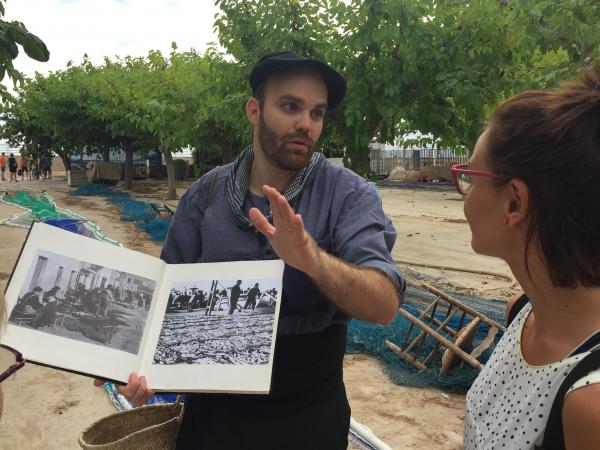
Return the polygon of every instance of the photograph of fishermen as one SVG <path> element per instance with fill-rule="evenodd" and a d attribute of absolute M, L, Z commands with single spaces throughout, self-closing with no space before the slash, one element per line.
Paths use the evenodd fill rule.
<path fill-rule="evenodd" d="M 273 330 L 277 296 L 281 279 L 234 279 L 230 280 L 195 281 L 174 283 L 171 290 L 154 358 L 154 364 L 244 364 L 248 365 L 267 364 L 269 360 Z"/>
<path fill-rule="evenodd" d="M 134 354 L 138 353 L 156 282 L 149 279 L 38 249 L 20 292 L 18 300 L 9 317 L 9 323 L 80 341 L 93 343 Z"/>

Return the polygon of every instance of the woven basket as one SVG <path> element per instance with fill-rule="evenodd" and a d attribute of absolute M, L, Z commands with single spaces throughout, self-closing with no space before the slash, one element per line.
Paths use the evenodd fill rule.
<path fill-rule="evenodd" d="M 83 449 L 96 450 L 171 450 L 175 449 L 177 434 L 183 411 L 183 405 L 178 397 L 176 403 L 166 404 L 155 404 L 113 414 L 96 421 L 81 433 L 78 439 L 79 444 Z"/>

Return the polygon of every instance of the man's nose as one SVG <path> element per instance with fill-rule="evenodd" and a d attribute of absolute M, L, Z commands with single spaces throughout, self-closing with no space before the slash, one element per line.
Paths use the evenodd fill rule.
<path fill-rule="evenodd" d="M 310 111 L 303 111 L 299 116 L 296 125 L 296 129 L 299 130 L 304 130 L 309 135 L 312 128 L 312 123 L 310 113 Z"/>

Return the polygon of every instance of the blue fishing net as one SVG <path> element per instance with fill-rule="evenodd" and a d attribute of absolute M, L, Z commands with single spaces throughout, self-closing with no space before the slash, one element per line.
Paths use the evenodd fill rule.
<path fill-rule="evenodd" d="M 121 220 L 126 221 L 133 221 L 139 229 L 147 232 L 152 240 L 157 241 L 164 241 L 170 224 L 171 218 L 159 217 L 157 210 L 149 203 L 137 200 L 131 199 L 128 193 L 117 191 L 105 185 L 99 184 L 86 184 L 79 187 L 70 193 L 71 195 L 82 196 L 98 196 L 105 197 L 109 203 L 119 207 L 121 211 Z"/>
<path fill-rule="evenodd" d="M 116 197 L 129 197 L 129 194 L 125 192 L 116 191 L 105 185 L 101 184 L 85 184 L 80 186 L 76 189 L 70 192 L 70 195 L 79 196 L 100 196 L 109 198 Z"/>
<path fill-rule="evenodd" d="M 353 320 L 349 323 L 347 349 L 349 353 L 366 353 L 376 357 L 394 382 L 403 386 L 426 387 L 437 387 L 450 392 L 463 393 L 467 391 L 480 371 L 467 364 L 444 375 L 440 374 L 442 353 L 446 348 L 440 347 L 426 369 L 420 371 L 387 347 L 383 341 L 387 340 L 400 347 L 405 340 L 411 323 L 398 314 L 391 326 L 384 326 Z M 499 324 L 504 324 L 505 300 L 480 299 L 474 296 L 448 290 L 442 290 L 456 299 Z M 402 307 L 416 317 L 435 299 L 435 295 L 419 285 L 409 285 Z M 488 335 L 489 325 L 481 323 L 471 346 L 475 347 Z M 437 341 L 427 336 L 424 341 L 421 355 L 428 355 Z M 492 346 L 485 351 L 478 359 L 482 364 L 488 360 L 494 347 L 502 333 L 498 333 Z M 456 317 L 449 321 L 449 326 L 456 329 L 460 318 Z M 414 327 L 408 339 L 412 340 L 421 330 Z M 435 316 L 440 321 L 444 320 L 445 309 Z M 440 333 L 452 340 L 446 333 Z M 469 321 L 464 321 L 463 326 L 467 325 Z"/>
<path fill-rule="evenodd" d="M 41 221 L 47 224 L 75 233 L 85 236 L 94 238 L 93 232 L 85 226 L 85 221 L 80 219 L 75 218 L 69 219 L 59 219 L 45 218 Z"/>
<path fill-rule="evenodd" d="M 164 241 L 172 219 L 166 218 L 156 218 L 147 222 L 137 222 L 137 226 L 148 233 L 151 239 L 157 241 Z"/>

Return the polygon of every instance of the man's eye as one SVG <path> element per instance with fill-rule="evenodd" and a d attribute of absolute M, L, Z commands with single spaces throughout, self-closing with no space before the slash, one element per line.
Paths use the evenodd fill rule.
<path fill-rule="evenodd" d="M 283 104 L 283 108 L 286 110 L 290 111 L 294 111 L 298 110 L 298 105 L 295 103 L 291 102 L 287 102 Z"/>
<path fill-rule="evenodd" d="M 314 119 L 321 119 L 324 117 L 325 113 L 323 110 L 316 110 L 312 112 L 312 115 Z"/>

